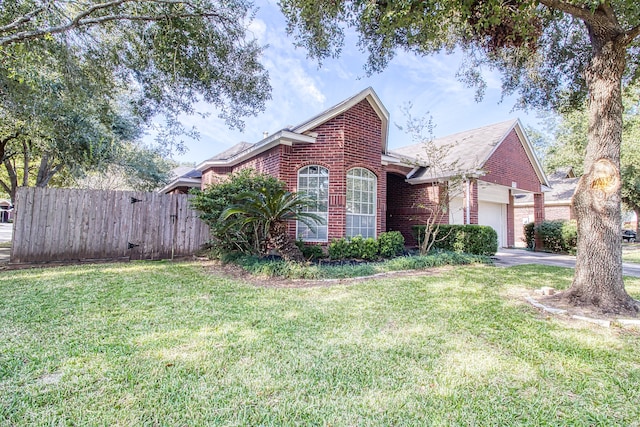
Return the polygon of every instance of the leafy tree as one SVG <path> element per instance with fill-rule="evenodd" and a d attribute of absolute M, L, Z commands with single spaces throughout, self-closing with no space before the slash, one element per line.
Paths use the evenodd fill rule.
<path fill-rule="evenodd" d="M 605 311 L 638 313 L 640 305 L 625 292 L 622 276 L 620 229 L 620 151 L 622 127 L 621 85 L 639 76 L 640 1 L 632 0 L 470 0 L 466 1 L 440 0 L 423 1 L 299 0 L 280 0 L 280 5 L 288 20 L 288 29 L 313 57 L 322 58 L 340 53 L 345 28 L 355 28 L 359 34 L 361 47 L 369 52 L 367 68 L 371 72 L 383 70 L 398 48 L 424 55 L 459 47 L 468 55 L 461 71 L 462 79 L 478 86 L 478 96 L 483 92 L 482 66 L 502 70 L 503 94 L 520 94 L 519 106 L 569 108 L 579 105 L 588 97 L 589 128 L 583 175 L 574 198 L 579 238 L 575 275 L 571 288 L 563 294 L 571 303 L 595 306 Z"/>
<path fill-rule="evenodd" d="M 435 126 L 431 116 L 415 117 L 411 114 L 412 105 L 410 103 L 401 108 L 406 120 L 405 126 L 395 125 L 409 135 L 414 145 L 421 146 L 416 160 L 410 160 L 414 166 L 423 168 L 423 177 L 428 178 L 431 183 L 428 187 L 420 189 L 428 195 L 429 204 L 419 203 L 412 207 L 420 209 L 421 213 L 418 219 L 424 228 L 418 239 L 418 246 L 421 255 L 426 255 L 440 242 L 446 240 L 453 229 L 445 227 L 446 232 L 442 232 L 442 225 L 449 222 L 451 211 L 451 200 L 455 198 L 464 198 L 470 182 L 468 177 L 475 175 L 481 170 L 479 166 L 470 169 L 462 165 L 459 160 L 453 155 L 453 151 L 457 144 L 440 144 L 435 141 L 433 131 Z M 456 212 L 453 214 L 462 216 L 464 212 Z"/>
<path fill-rule="evenodd" d="M 237 196 L 235 203 L 223 211 L 220 218 L 224 220 L 232 219 L 230 225 L 239 224 L 241 229 L 247 225 L 251 225 L 253 230 L 257 231 L 259 236 L 263 236 L 266 243 L 265 248 L 273 248 L 278 251 L 285 261 L 303 262 L 305 259 L 300 249 L 291 238 L 288 233 L 288 221 L 302 221 L 311 228 L 317 223 L 325 222 L 323 218 L 313 213 L 307 212 L 303 209 L 314 206 L 315 200 L 303 194 L 294 193 L 281 189 L 274 191 L 269 191 L 265 188 L 261 188 L 254 191 L 244 193 Z"/>
<path fill-rule="evenodd" d="M 230 127 L 243 128 L 242 117 L 255 114 L 263 109 L 270 92 L 267 73 L 258 60 L 262 49 L 245 32 L 253 10 L 252 4 L 244 0 L 215 1 L 211 0 L 89 0 L 83 1 L 15 0 L 0 3 L 0 163 L 27 151 L 40 163 L 36 185 L 47 185 L 55 175 L 71 168 L 89 170 L 104 166 L 118 146 L 136 140 L 155 117 L 164 117 L 164 127 L 159 133 L 158 143 L 166 149 L 182 147 L 178 137 L 185 133 L 197 134 L 179 124 L 178 116 L 183 113 L 194 113 L 193 104 L 200 99 L 216 106 Z"/>

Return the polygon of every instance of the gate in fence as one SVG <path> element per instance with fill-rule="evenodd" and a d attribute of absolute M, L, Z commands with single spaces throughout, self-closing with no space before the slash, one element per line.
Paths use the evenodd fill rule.
<path fill-rule="evenodd" d="M 10 263 L 27 263 L 102 260 L 143 259 L 169 259 L 193 254 L 209 240 L 209 227 L 198 218 L 198 213 L 190 208 L 187 195 L 170 195 L 146 192 L 113 191 L 22 187 L 16 193 L 14 231 Z"/>

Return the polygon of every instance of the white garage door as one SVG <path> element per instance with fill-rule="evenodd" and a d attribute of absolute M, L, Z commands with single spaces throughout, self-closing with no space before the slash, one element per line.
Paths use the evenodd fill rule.
<path fill-rule="evenodd" d="M 490 226 L 496 230 L 498 237 L 498 247 L 507 247 L 506 206 L 507 205 L 503 204 L 480 201 L 479 204 L 478 221 L 479 225 L 485 225 Z"/>

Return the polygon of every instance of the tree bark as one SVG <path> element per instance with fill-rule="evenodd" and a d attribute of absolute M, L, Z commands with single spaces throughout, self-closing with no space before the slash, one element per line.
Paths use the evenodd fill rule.
<path fill-rule="evenodd" d="M 301 262 L 305 260 L 301 251 L 288 235 L 286 222 L 274 222 L 270 228 L 269 232 L 269 236 L 271 244 L 280 254 L 284 260 L 288 261 Z"/>
<path fill-rule="evenodd" d="M 620 152 L 622 133 L 622 116 L 623 110 L 621 92 L 622 76 L 626 65 L 625 46 L 620 40 L 620 35 L 613 26 L 601 26 L 587 23 L 593 49 L 593 55 L 585 76 L 589 90 L 589 120 L 588 141 L 584 166 L 584 174 L 579 181 L 573 200 L 578 226 L 578 238 L 576 267 L 572 286 L 565 295 L 573 304 L 594 306 L 605 312 L 637 315 L 640 305 L 626 293 L 622 277 L 621 208 Z"/>

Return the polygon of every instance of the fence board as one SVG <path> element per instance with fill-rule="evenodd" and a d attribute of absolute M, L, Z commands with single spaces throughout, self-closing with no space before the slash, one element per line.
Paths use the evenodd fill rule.
<path fill-rule="evenodd" d="M 41 188 L 19 188 L 16 198 L 15 232 L 11 252 L 11 263 L 59 262 L 98 259 L 159 259 L 191 255 L 209 240 L 209 229 L 190 208 L 187 195 L 165 195 L 153 193 L 91 190 L 80 190 Z M 141 201 L 132 204 L 132 197 Z M 129 243 L 140 246 L 129 248 Z"/>

